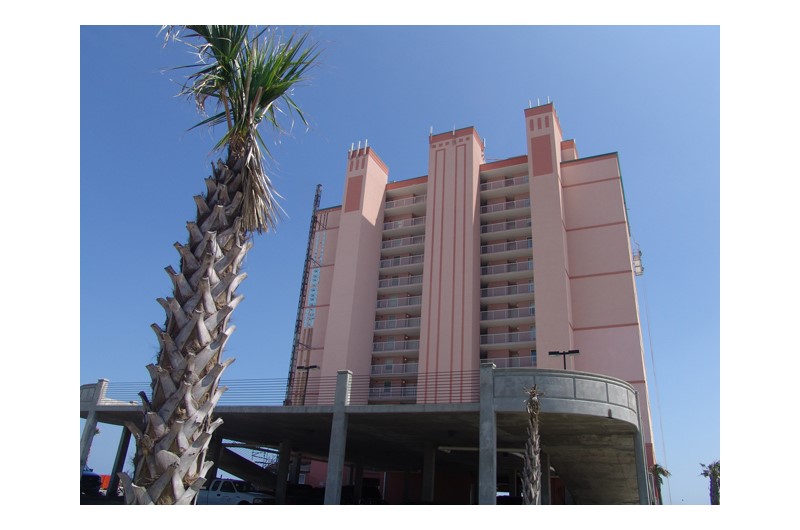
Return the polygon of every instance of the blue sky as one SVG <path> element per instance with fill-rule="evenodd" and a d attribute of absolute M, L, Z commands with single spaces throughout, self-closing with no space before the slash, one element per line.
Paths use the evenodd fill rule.
<path fill-rule="evenodd" d="M 299 123 L 273 147 L 272 175 L 287 214 L 276 233 L 258 236 L 245 264 L 249 276 L 240 289 L 246 298 L 233 316 L 237 328 L 225 355 L 237 359 L 225 374 L 228 379 L 286 377 L 310 211 L 316 183 L 324 184 L 322 206 L 340 205 L 346 152 L 352 143 L 367 140 L 390 168 L 390 179 L 401 180 L 427 174 L 427 134 L 474 125 L 485 140 L 487 161 L 525 154 L 523 112 L 530 102 L 553 100 L 566 138 L 575 138 L 581 157 L 618 151 L 633 238 L 641 247 L 646 273 L 638 282 L 645 349 L 658 460 L 673 473 L 663 493 L 674 504 L 707 504 L 709 493 L 699 465 L 720 458 L 720 32 L 718 27 L 478 27 L 317 27 L 309 28 L 324 50 L 322 64 L 294 94 L 310 120 L 309 129 Z M 163 311 L 155 299 L 169 294 L 170 282 L 163 267 L 179 263 L 173 242 L 186 240 L 185 222 L 195 216 L 192 196 L 203 191 L 217 134 L 188 128 L 199 120 L 191 102 L 176 97 L 180 72 L 161 70 L 192 61 L 184 46 L 173 43 L 163 48 L 157 27 L 83 27 L 80 41 L 80 383 L 147 381 L 145 365 L 155 359 L 158 344 L 149 324 L 163 322 Z M 112 464 L 120 429 L 102 425 L 89 460 L 96 471 L 108 473 Z"/>

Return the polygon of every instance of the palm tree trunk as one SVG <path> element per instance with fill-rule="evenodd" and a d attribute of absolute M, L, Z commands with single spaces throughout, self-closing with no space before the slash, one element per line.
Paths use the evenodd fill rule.
<path fill-rule="evenodd" d="M 539 398 L 541 394 L 535 386 L 527 390 L 528 396 L 526 403 L 528 415 L 528 436 L 524 456 L 523 483 L 522 482 L 523 504 L 528 505 L 541 505 L 541 471 L 539 433 L 539 413 L 540 405 Z"/>
<path fill-rule="evenodd" d="M 221 362 L 221 353 L 235 326 L 227 326 L 231 313 L 244 296 L 235 296 L 235 290 L 247 274 L 238 271 L 246 253 L 252 245 L 241 225 L 242 185 L 242 160 L 229 160 L 228 166 L 219 161 L 212 168 L 213 176 L 206 179 L 207 194 L 196 196 L 197 220 L 186 224 L 190 236 L 186 245 L 174 244 L 180 255 L 180 273 L 169 266 L 165 269 L 173 281 L 173 296 L 157 299 L 166 312 L 165 326 L 152 325 L 160 344 L 157 365 L 147 365 L 152 381 L 150 399 L 141 391 L 144 416 L 142 427 L 126 422 L 137 442 L 134 481 L 125 473 L 118 474 L 124 486 L 126 504 L 192 504 L 213 462 L 205 460 L 211 435 L 222 423 L 222 419 L 212 420 L 213 409 L 226 389 L 218 386 L 221 375 L 233 359 Z"/>

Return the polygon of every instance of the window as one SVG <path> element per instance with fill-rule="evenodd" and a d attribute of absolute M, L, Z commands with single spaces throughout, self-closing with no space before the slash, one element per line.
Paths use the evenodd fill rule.
<path fill-rule="evenodd" d="M 221 492 L 228 492 L 232 493 L 235 492 L 233 485 L 229 482 L 225 481 L 226 482 L 222 482 L 220 489 Z"/>

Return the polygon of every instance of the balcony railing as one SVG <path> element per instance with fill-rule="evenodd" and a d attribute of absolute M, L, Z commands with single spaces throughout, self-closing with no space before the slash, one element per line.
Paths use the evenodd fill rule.
<path fill-rule="evenodd" d="M 484 254 L 497 253 L 518 250 L 532 248 L 532 240 L 526 239 L 527 240 L 522 240 L 500 243 L 485 245 L 481 245 L 481 253 Z"/>
<path fill-rule="evenodd" d="M 504 188 L 518 185 L 528 183 L 529 179 L 527 175 L 512 178 L 508 178 L 501 180 L 483 183 L 480 187 L 480 191 L 485 191 Z"/>
<path fill-rule="evenodd" d="M 535 307 L 522 307 L 524 308 L 503 309 L 484 311 L 480 312 L 480 317 L 481 321 L 503 320 L 508 319 L 535 317 Z"/>
<path fill-rule="evenodd" d="M 534 286 L 530 282 L 525 284 L 511 285 L 485 288 L 481 289 L 481 297 L 489 297 L 534 293 Z"/>
<path fill-rule="evenodd" d="M 530 207 L 530 199 L 526 198 L 527 199 L 522 199 L 500 203 L 486 205 L 481 207 L 481 214 L 491 213 L 515 209 L 521 208 Z"/>
<path fill-rule="evenodd" d="M 375 330 L 386 330 L 410 328 L 416 328 L 420 327 L 421 318 L 419 316 L 415 318 L 385 320 L 381 320 L 375 321 Z"/>
<path fill-rule="evenodd" d="M 419 340 L 410 340 L 406 341 L 395 341 L 377 342 L 373 344 L 373 351 L 378 353 L 394 351 L 414 351 L 419 349 Z"/>
<path fill-rule="evenodd" d="M 385 202 L 385 209 L 407 206 L 424 203 L 426 202 L 426 195 L 422 195 L 418 196 L 410 197 L 389 201 Z"/>
<path fill-rule="evenodd" d="M 388 308 L 394 308 L 421 305 L 421 296 L 411 296 L 409 297 L 400 297 L 396 298 L 382 299 L 377 301 L 377 309 Z"/>
<path fill-rule="evenodd" d="M 507 221 L 488 224 L 481 226 L 481 233 L 483 234 L 499 232 L 518 229 L 527 228 L 531 227 L 531 218 L 525 218 L 523 219 L 519 219 L 512 221 Z"/>
<path fill-rule="evenodd" d="M 491 265 L 481 267 L 481 275 L 487 275 L 500 274 L 533 270 L 533 265 L 532 261 L 525 261 L 525 262 Z"/>
<path fill-rule="evenodd" d="M 413 276 L 408 276 L 393 278 L 388 278 L 379 280 L 378 289 L 383 288 L 401 286 L 405 286 L 412 285 L 421 284 L 423 276 L 421 275 L 415 275 Z"/>
<path fill-rule="evenodd" d="M 403 375 L 418 374 L 418 363 L 404 363 L 402 364 L 395 364 L 373 365 L 371 367 L 371 375 Z"/>
<path fill-rule="evenodd" d="M 424 259 L 424 254 L 418 254 L 418 255 L 399 257 L 382 260 L 380 262 L 380 268 L 388 268 L 409 265 L 419 264 L 423 263 Z"/>
<path fill-rule="evenodd" d="M 420 236 L 406 237 L 400 238 L 383 241 L 381 246 L 382 250 L 414 245 L 424 244 L 425 240 L 425 235 L 418 235 Z"/>
<path fill-rule="evenodd" d="M 401 228 L 413 227 L 414 226 L 425 225 L 425 216 L 421 217 L 415 218 L 395 221 L 384 223 L 383 228 L 384 231 Z"/>
<path fill-rule="evenodd" d="M 496 368 L 536 368 L 536 358 L 532 356 L 519 356 L 521 357 L 499 358 L 482 359 L 481 364 L 493 363 Z"/>
<path fill-rule="evenodd" d="M 517 343 L 535 341 L 536 337 L 536 333 L 534 329 L 529 331 L 492 334 L 480 335 L 480 345 L 488 345 L 512 343 Z"/>
<path fill-rule="evenodd" d="M 369 398 L 374 400 L 383 399 L 415 398 L 417 394 L 417 386 L 405 386 L 403 387 L 374 387 L 369 389 Z"/>

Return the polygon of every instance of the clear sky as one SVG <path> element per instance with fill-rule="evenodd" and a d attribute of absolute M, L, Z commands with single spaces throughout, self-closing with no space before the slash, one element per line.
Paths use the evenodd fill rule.
<path fill-rule="evenodd" d="M 555 105 L 566 138 L 575 138 L 580 157 L 618 151 L 633 241 L 642 248 L 645 275 L 637 280 L 657 458 L 673 474 L 664 487 L 665 500 L 674 504 L 708 504 L 707 480 L 699 476 L 700 465 L 720 458 L 720 32 L 718 27 L 512 27 L 373 27 L 320 26 L 307 28 L 324 50 L 321 66 L 294 92 L 311 123 L 308 129 L 300 123 L 272 149 L 271 173 L 287 213 L 277 232 L 257 237 L 244 266 L 249 275 L 238 291 L 246 296 L 232 318 L 237 327 L 224 356 L 237 358 L 225 374 L 228 379 L 286 377 L 311 208 L 316 184 L 323 184 L 322 207 L 341 204 L 346 153 L 352 143 L 367 140 L 390 169 L 390 179 L 401 180 L 427 174 L 427 135 L 473 125 L 486 141 L 486 161 L 525 154 L 523 109 L 550 99 Z M 175 97 L 181 72 L 161 70 L 191 62 L 186 48 L 174 42 L 163 48 L 157 27 L 83 27 L 80 37 L 80 383 L 148 381 L 145 365 L 155 359 L 158 344 L 149 324 L 163 322 L 165 314 L 155 299 L 169 294 L 171 285 L 163 267 L 179 264 L 173 242 L 186 240 L 185 222 L 194 217 L 193 195 L 203 192 L 217 132 L 186 131 L 199 120 L 192 103 Z M 97 472 L 110 473 L 120 430 L 103 424 L 88 461 Z"/>

